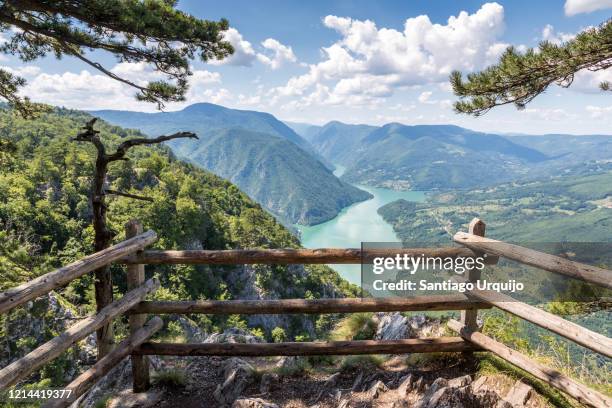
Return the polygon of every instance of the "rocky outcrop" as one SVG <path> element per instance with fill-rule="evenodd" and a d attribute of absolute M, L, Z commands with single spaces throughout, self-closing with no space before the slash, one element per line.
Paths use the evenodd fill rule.
<path fill-rule="evenodd" d="M 6 366 L 52 338 L 77 322 L 81 317 L 75 308 L 54 291 L 27 303 L 5 315 L 2 340 L 0 344 L 0 367 Z M 54 379 L 60 382 L 68 382 L 78 373 L 83 366 L 93 363 L 96 355 L 95 334 L 80 342 L 68 352 L 64 354 L 64 358 L 51 364 L 61 364 L 61 369 L 55 371 L 62 377 Z"/>
<path fill-rule="evenodd" d="M 444 327 L 438 319 L 433 319 L 421 314 L 414 315 L 409 317 L 403 316 L 400 312 L 386 313 L 374 313 L 373 320 L 377 324 L 375 338 L 381 340 L 395 340 L 408 338 L 427 337 L 435 337 L 443 335 Z"/>
<path fill-rule="evenodd" d="M 380 380 L 373 380 L 370 384 L 366 384 L 362 391 L 351 390 L 339 400 L 338 407 L 350 408 L 355 407 L 370 406 L 382 408 L 400 408 L 404 407 L 423 408 L 468 408 L 475 407 L 498 408 L 544 407 L 534 397 L 533 390 L 527 385 L 519 381 L 506 393 L 502 388 L 492 385 L 497 384 L 495 380 L 487 376 L 480 377 L 477 381 L 472 382 L 472 378 L 468 375 L 450 379 L 439 378 L 429 384 L 425 382 L 423 377 L 418 377 L 412 374 L 408 374 L 386 384 Z"/>
<path fill-rule="evenodd" d="M 243 360 L 238 358 L 231 358 L 226 360 L 223 366 L 224 381 L 222 384 L 218 385 L 213 394 L 214 399 L 222 406 L 231 406 L 234 402 L 250 384 L 254 382 L 254 368 L 249 364 Z"/>
<path fill-rule="evenodd" d="M 401 315 L 401 314 L 397 312 L 395 313 L 376 313 L 374 316 L 374 320 L 377 324 L 376 339 L 385 340 L 395 340 L 408 338 L 410 334 L 410 329 L 408 323 L 408 318 Z"/>

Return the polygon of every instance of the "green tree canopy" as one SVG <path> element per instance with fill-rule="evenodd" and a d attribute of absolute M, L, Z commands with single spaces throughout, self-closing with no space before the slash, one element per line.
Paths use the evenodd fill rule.
<path fill-rule="evenodd" d="M 47 55 L 75 57 L 112 78 L 137 89 L 136 99 L 156 103 L 161 109 L 165 102 L 183 100 L 187 87 L 187 77 L 191 75 L 189 61 L 198 57 L 202 60 L 221 59 L 234 52 L 231 45 L 223 39 L 222 32 L 228 28 L 228 20 L 215 21 L 201 20 L 176 9 L 176 0 L 6 0 L 0 2 L 0 32 L 9 38 L 0 47 L 0 52 L 15 55 L 25 63 Z M 159 72 L 165 75 L 165 79 L 142 85 L 114 73 L 102 64 L 93 60 L 87 51 L 102 50 L 115 55 L 120 62 L 144 62 L 150 64 Z M 0 97 L 6 100 L 23 115 L 30 115 L 37 108 L 29 99 L 18 94 L 20 88 L 25 84 L 25 80 L 6 70 L 0 70 Z"/>
<path fill-rule="evenodd" d="M 519 52 L 513 47 L 509 47 L 501 57 L 498 63 L 480 72 L 468 74 L 466 81 L 460 71 L 451 73 L 450 80 L 454 93 L 461 98 L 454 105 L 456 112 L 480 116 L 494 107 L 513 103 L 519 110 L 553 84 L 568 88 L 572 83 L 576 72 L 585 69 L 593 71 L 603 70 L 612 67 L 612 18 L 598 27 L 590 28 L 580 33 L 573 39 L 562 44 L 556 44 L 546 41 L 542 42 L 537 49 L 529 49 L 523 53 Z M 611 87 L 609 82 L 600 83 L 601 90 L 608 91 Z"/>

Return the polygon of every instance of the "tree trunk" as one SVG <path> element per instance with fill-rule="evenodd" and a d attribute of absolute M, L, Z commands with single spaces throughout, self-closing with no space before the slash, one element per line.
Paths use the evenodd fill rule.
<path fill-rule="evenodd" d="M 107 207 L 105 202 L 104 185 L 107 172 L 108 163 L 105 157 L 98 156 L 96 163 L 96 169 L 94 177 L 92 192 L 93 225 L 95 233 L 94 248 L 96 252 L 100 251 L 109 247 L 112 242 L 112 234 L 107 225 L 106 218 Z M 113 301 L 112 277 L 109 265 L 100 268 L 95 271 L 95 295 L 97 312 L 98 312 Z M 112 321 L 97 330 L 98 361 L 113 350 L 114 341 Z"/>

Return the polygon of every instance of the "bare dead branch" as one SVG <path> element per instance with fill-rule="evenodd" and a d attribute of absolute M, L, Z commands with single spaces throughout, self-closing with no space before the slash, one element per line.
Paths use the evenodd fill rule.
<path fill-rule="evenodd" d="M 144 196 L 137 195 L 133 194 L 109 189 L 105 189 L 105 194 L 110 194 L 135 199 L 144 201 L 153 202 L 153 198 Z"/>

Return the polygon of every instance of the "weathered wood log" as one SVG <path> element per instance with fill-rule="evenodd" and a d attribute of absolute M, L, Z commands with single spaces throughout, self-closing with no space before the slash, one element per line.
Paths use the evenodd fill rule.
<path fill-rule="evenodd" d="M 134 350 L 138 346 L 149 339 L 155 333 L 163 327 L 163 321 L 158 317 L 153 317 L 152 319 L 133 333 L 125 340 L 118 345 L 108 354 L 100 360 L 89 369 L 81 374 L 69 384 L 63 388 L 71 391 L 70 398 L 53 400 L 44 405 L 43 408 L 61 408 L 69 406 L 88 390 L 102 377 L 118 364 Z"/>
<path fill-rule="evenodd" d="M 116 316 L 124 313 L 140 301 L 148 294 L 159 288 L 159 280 L 151 279 L 141 286 L 125 294 L 121 299 L 110 304 L 96 314 L 86 318 L 77 323 L 58 336 L 38 347 L 23 357 L 0 370 L 0 391 L 18 382 L 32 372 L 54 359 L 77 342 L 81 340 L 94 331 L 108 323 Z"/>
<path fill-rule="evenodd" d="M 350 341 L 312 342 L 257 343 L 253 344 L 233 343 L 144 343 L 133 352 L 137 354 L 156 355 L 199 356 L 292 356 L 325 355 L 393 354 L 441 352 L 460 352 L 480 349 L 458 337 L 439 337 L 437 338 L 430 338 L 395 340 L 372 340 Z"/>
<path fill-rule="evenodd" d="M 69 265 L 63 267 L 34 279 L 21 285 L 0 293 L 0 313 L 3 313 L 66 284 L 75 279 L 102 266 L 122 258 L 139 250 L 154 242 L 157 238 L 156 234 L 152 230 L 95 253 Z"/>
<path fill-rule="evenodd" d="M 461 312 L 461 322 L 472 330 L 478 330 L 478 309 L 473 309 L 471 310 L 465 310 Z M 484 237 L 486 229 L 486 225 L 482 220 L 475 218 L 470 222 L 468 230 L 470 234 Z M 481 271 L 476 268 L 471 268 L 466 271 L 465 278 L 470 282 L 475 283 L 481 278 Z M 483 257 L 484 253 L 480 252 L 476 252 L 476 256 Z"/>
<path fill-rule="evenodd" d="M 453 238 L 454 241 L 475 251 L 480 251 L 514 260 L 524 264 L 595 284 L 612 289 L 612 271 L 605 269 L 572 261 L 558 256 L 548 254 L 520 246 L 478 236 L 462 232 L 458 232 Z"/>
<path fill-rule="evenodd" d="M 190 314 L 194 313 L 209 314 L 273 314 L 298 313 L 309 314 L 332 313 L 379 312 L 407 311 L 446 310 L 456 310 L 491 307 L 488 303 L 469 300 L 465 295 L 443 295 L 425 296 L 410 298 L 361 298 L 307 299 L 255 300 L 203 301 L 144 301 L 135 306 L 129 313 L 176 314 Z"/>
<path fill-rule="evenodd" d="M 477 299 L 488 303 L 510 313 L 515 315 L 564 337 L 596 352 L 612 358 L 612 339 L 583 327 L 560 317 L 533 306 L 518 301 L 507 295 L 491 291 L 471 291 L 467 294 Z"/>
<path fill-rule="evenodd" d="M 145 356 L 131 356 L 132 365 L 133 387 L 133 392 L 144 392 L 150 388 L 149 365 L 149 359 Z M 141 264 L 133 264 L 127 266 L 127 286 L 128 290 L 132 290 L 142 285 L 145 281 L 145 266 Z M 133 335 L 142 328 L 147 318 L 147 314 L 130 314 L 129 319 L 130 333 Z M 143 230 L 142 224 L 136 220 L 132 220 L 125 224 L 125 232 L 126 238 L 131 238 L 142 234 Z"/>
<path fill-rule="evenodd" d="M 127 264 L 220 264 L 224 265 L 243 264 L 359 264 L 363 262 L 371 262 L 373 258 L 378 257 L 394 256 L 398 254 L 414 257 L 441 257 L 445 258 L 474 257 L 474 252 L 466 248 L 456 247 L 442 247 L 440 248 L 372 249 L 365 250 L 355 249 L 322 248 L 318 249 L 253 249 L 231 250 L 185 250 L 181 251 L 173 250 L 160 251 L 156 250 L 146 250 L 141 253 L 127 257 L 122 261 Z"/>
<path fill-rule="evenodd" d="M 458 321 L 451 319 L 448 323 L 449 327 L 458 332 L 465 339 L 495 354 L 514 365 L 566 393 L 580 402 L 591 407 L 599 408 L 606 407 L 612 407 L 612 399 L 573 380 L 556 370 L 544 366 L 530 359 L 526 356 L 478 332 L 470 330 Z"/>

